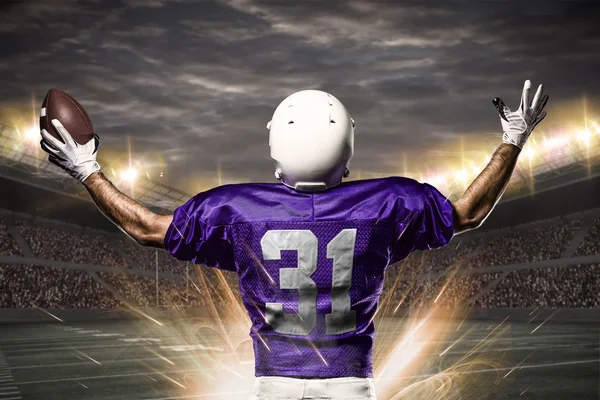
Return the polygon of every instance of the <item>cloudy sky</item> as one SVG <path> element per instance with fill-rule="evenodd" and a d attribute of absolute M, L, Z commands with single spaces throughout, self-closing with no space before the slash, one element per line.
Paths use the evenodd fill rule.
<path fill-rule="evenodd" d="M 551 97 L 546 124 L 557 122 L 561 104 L 577 101 L 586 93 L 592 100 L 600 87 L 600 1 L 521 0 L 517 1 L 394 1 L 189 0 L 3 1 L 0 5 L 0 108 L 3 118 L 16 119 L 31 107 L 32 95 L 38 105 L 50 87 L 59 87 L 76 97 L 88 111 L 101 138 L 101 157 L 119 165 L 131 149 L 134 160 L 141 160 L 155 180 L 163 170 L 163 182 L 193 193 L 199 180 L 214 176 L 219 164 L 226 179 L 271 181 L 273 167 L 269 158 L 266 125 L 279 101 L 297 90 L 315 88 L 331 92 L 345 104 L 357 123 L 356 150 L 352 168 L 366 173 L 411 170 L 419 160 L 461 142 L 466 151 L 492 150 L 500 139 L 500 125 L 490 98 L 501 95 L 509 106 L 516 107 L 524 79 L 530 78 L 534 84 L 543 83 Z"/>

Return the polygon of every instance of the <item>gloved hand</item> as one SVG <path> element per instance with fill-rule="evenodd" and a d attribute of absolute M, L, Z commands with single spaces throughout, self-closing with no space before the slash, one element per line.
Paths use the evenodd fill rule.
<path fill-rule="evenodd" d="M 502 127 L 504 132 L 503 137 L 503 142 L 514 145 L 520 148 L 525 144 L 531 133 L 538 123 L 542 121 L 546 115 L 544 108 L 549 98 L 547 94 L 543 94 L 543 86 L 540 84 L 531 104 L 529 100 L 530 96 L 531 81 L 526 80 L 524 86 L 519 109 L 513 112 L 509 109 L 500 98 L 494 98 L 493 103 L 500 114 Z"/>
<path fill-rule="evenodd" d="M 49 154 L 49 161 L 63 169 L 76 179 L 82 182 L 95 172 L 99 171 L 100 167 L 96 160 L 96 155 L 99 145 L 99 138 L 95 133 L 92 139 L 83 145 L 75 142 L 69 133 L 57 119 L 53 119 L 51 122 L 61 137 L 63 142 L 54 137 L 44 129 L 41 130 L 42 139 L 40 143 L 43 150 Z"/>

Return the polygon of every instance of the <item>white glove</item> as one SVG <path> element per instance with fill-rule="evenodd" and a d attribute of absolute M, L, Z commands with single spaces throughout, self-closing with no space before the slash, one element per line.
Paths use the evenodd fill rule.
<path fill-rule="evenodd" d="M 96 160 L 96 155 L 99 144 L 99 138 L 95 133 L 92 139 L 85 144 L 81 145 L 74 141 L 69 133 L 57 119 L 53 119 L 51 122 L 63 140 L 62 142 L 48 133 L 45 129 L 41 130 L 42 139 L 40 143 L 43 150 L 49 154 L 49 161 L 58 166 L 66 171 L 73 177 L 81 182 L 85 181 L 91 174 L 100 170 L 100 167 Z"/>
<path fill-rule="evenodd" d="M 549 98 L 547 94 L 543 94 L 543 86 L 540 84 L 531 104 L 529 100 L 531 84 L 530 80 L 526 80 L 523 89 L 520 106 L 517 111 L 511 111 L 500 98 L 494 98 L 493 102 L 500 114 L 502 127 L 504 132 L 503 137 L 503 142 L 509 144 L 522 148 L 526 142 L 536 125 L 543 120 L 547 113 L 543 110 Z"/>

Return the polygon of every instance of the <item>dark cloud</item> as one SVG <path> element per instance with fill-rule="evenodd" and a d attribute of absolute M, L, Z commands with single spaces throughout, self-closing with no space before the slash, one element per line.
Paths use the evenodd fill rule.
<path fill-rule="evenodd" d="M 593 95 L 599 91 L 600 37 L 600 4 L 596 1 L 382 1 L 362 0 L 334 1 L 234 0 L 209 1 L 177 0 L 39 1 L 3 1 L 0 6 L 0 107 L 30 104 L 32 92 L 40 101 L 49 87 L 60 87 L 77 97 L 92 115 L 108 158 L 116 157 L 128 137 L 135 157 L 169 171 L 169 183 L 184 188 L 189 176 L 208 176 L 220 164 L 224 175 L 241 180 L 271 180 L 272 165 L 269 160 L 266 125 L 279 101 L 295 91 L 310 88 L 327 90 L 342 100 L 358 123 L 354 169 L 375 172 L 401 171 L 399 155 L 415 155 L 463 137 L 479 139 L 501 129 L 490 98 L 502 95 L 510 106 L 517 105 L 523 80 L 544 83 L 552 98 L 547 123 L 552 121 L 552 107 L 583 94 Z"/>

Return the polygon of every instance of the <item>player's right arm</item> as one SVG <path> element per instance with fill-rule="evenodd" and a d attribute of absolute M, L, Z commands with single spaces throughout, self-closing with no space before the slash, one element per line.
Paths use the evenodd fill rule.
<path fill-rule="evenodd" d="M 165 236 L 168 228 L 174 216 L 163 216 L 156 214 L 150 210 L 121 192 L 99 171 L 90 175 L 83 183 L 94 202 L 101 212 L 121 229 L 140 244 L 146 246 L 163 248 Z"/>
<path fill-rule="evenodd" d="M 468 188 L 460 199 L 453 203 L 453 214 L 455 234 L 479 227 L 489 215 L 494 207 L 500 199 L 509 181 L 518 159 L 521 150 L 534 128 L 546 115 L 544 108 L 548 99 L 548 95 L 543 95 L 543 89 L 541 84 L 530 104 L 529 97 L 531 84 L 528 79 L 525 83 L 519 109 L 513 113 L 500 98 L 495 98 L 494 103 L 500 114 L 502 126 L 504 131 L 503 144 L 498 147 L 488 164 Z"/>
<path fill-rule="evenodd" d="M 166 232 L 174 216 L 160 216 L 150 210 L 121 192 L 100 172 L 100 167 L 96 160 L 96 155 L 100 141 L 96 136 L 85 145 L 81 145 L 74 141 L 70 134 L 58 120 L 54 119 L 52 123 L 57 132 L 61 137 L 62 141 L 57 139 L 44 130 L 41 131 L 42 139 L 41 148 L 49 154 L 49 161 L 63 169 L 76 179 L 83 183 L 99 210 L 116 225 L 141 245 L 163 248 Z"/>

